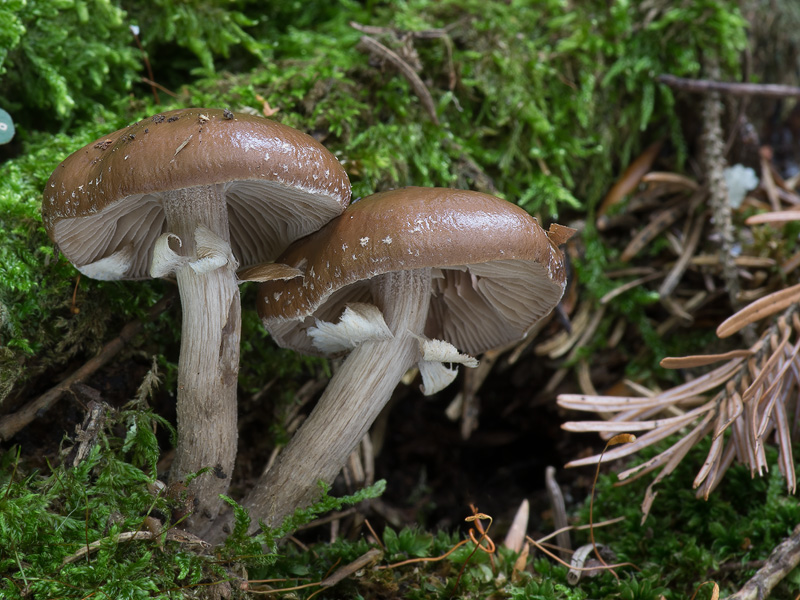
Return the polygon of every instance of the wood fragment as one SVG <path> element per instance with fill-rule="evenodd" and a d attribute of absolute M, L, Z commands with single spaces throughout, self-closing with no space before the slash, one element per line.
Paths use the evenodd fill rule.
<path fill-rule="evenodd" d="M 377 548 L 372 548 L 352 562 L 337 569 L 334 573 L 322 580 L 319 584 L 323 588 L 335 585 L 345 578 L 368 566 L 381 559 L 383 555 L 382 549 Z"/>
<path fill-rule="evenodd" d="M 75 444 L 62 463 L 69 468 L 77 467 L 82 461 L 88 457 L 91 450 L 97 443 L 105 425 L 107 414 L 113 409 L 106 403 L 101 399 L 89 401 L 83 423 L 75 426 Z M 80 384 L 76 383 L 73 387 Z"/>
<path fill-rule="evenodd" d="M 153 540 L 162 534 L 149 531 L 136 531 L 134 532 L 124 532 L 104 538 L 83 546 L 75 553 L 64 558 L 62 562 L 62 566 L 73 563 L 92 552 L 98 549 L 103 543 L 113 543 L 117 544 L 132 541 Z M 211 549 L 211 544 L 188 532 L 176 529 L 170 529 L 165 534 L 167 540 L 197 546 L 205 550 Z"/>

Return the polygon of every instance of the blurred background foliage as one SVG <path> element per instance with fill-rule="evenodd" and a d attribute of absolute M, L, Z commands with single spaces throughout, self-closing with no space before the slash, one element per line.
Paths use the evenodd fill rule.
<path fill-rule="evenodd" d="M 51 171 L 68 154 L 109 131 L 164 109 L 192 106 L 215 106 L 263 113 L 312 134 L 338 156 L 350 174 L 355 197 L 402 185 L 469 187 L 513 200 L 546 222 L 586 217 L 633 155 L 652 140 L 667 138 L 678 163 L 688 154 L 670 89 L 656 82 L 656 75 L 699 76 L 702 56 L 715 56 L 727 73 L 735 73 L 746 39 L 746 24 L 736 0 L 588 0 L 577 5 L 565 0 L 490 2 L 475 0 L 339 1 L 163 0 L 10 0 L 0 4 L 0 107 L 11 113 L 17 125 L 17 138 L 0 149 L 0 402 L 40 372 L 78 356 L 91 354 L 129 319 L 144 312 L 164 291 L 165 283 L 79 281 L 76 300 L 82 311 L 75 316 L 69 311 L 77 271 L 55 255 L 39 221 L 41 192 Z M 425 90 L 358 44 L 362 34 L 354 24 L 403 58 L 417 73 Z M 243 377 L 264 381 L 271 368 L 263 355 L 243 368 Z M 589 281 L 607 258 L 596 248 L 583 272 Z M 162 348 L 175 332 L 169 317 L 155 335 Z M 247 339 L 263 339 L 255 318 L 245 319 Z M 147 59 L 159 89 L 148 84 Z M 426 89 L 432 101 L 428 109 L 422 98 Z"/>

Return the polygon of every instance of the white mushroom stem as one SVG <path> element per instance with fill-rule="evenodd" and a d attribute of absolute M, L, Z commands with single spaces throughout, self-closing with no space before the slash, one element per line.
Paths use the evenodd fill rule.
<path fill-rule="evenodd" d="M 418 335 L 423 333 L 430 296 L 430 268 L 385 274 L 373 280 L 373 295 L 393 336 L 389 339 L 362 342 L 352 351 L 331 381 L 310 416 L 279 455 L 277 461 L 260 479 L 243 503 L 249 509 L 252 520 L 251 532 L 256 532 L 260 519 L 268 526 L 275 526 L 296 509 L 307 506 L 320 496 L 319 480 L 330 484 L 387 402 L 404 373 L 420 359 Z"/>
<path fill-rule="evenodd" d="M 193 480 L 188 491 L 194 499 L 194 511 L 189 524 L 193 530 L 199 530 L 218 514 L 221 504 L 219 496 L 228 489 L 236 455 L 237 435 L 237 385 L 239 361 L 241 314 L 235 262 L 230 254 L 227 208 L 219 186 L 211 185 L 165 192 L 164 206 L 170 242 L 176 236 L 181 243 L 170 243 L 171 250 L 186 259 L 176 261 L 175 273 L 182 303 L 182 322 L 177 395 L 177 445 L 175 458 L 170 471 L 170 481 L 181 481 L 189 474 L 210 466 L 211 471 Z M 214 251 L 210 260 L 208 245 L 223 244 L 227 252 Z"/>

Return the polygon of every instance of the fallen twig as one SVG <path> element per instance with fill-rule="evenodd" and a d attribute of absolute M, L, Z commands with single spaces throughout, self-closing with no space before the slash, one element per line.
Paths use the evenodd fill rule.
<path fill-rule="evenodd" d="M 130 541 L 141 540 L 156 540 L 160 534 L 159 532 L 145 531 L 132 531 L 121 533 L 104 538 L 83 546 L 75 553 L 62 559 L 62 566 L 73 563 L 92 552 L 98 549 L 103 543 L 110 542 L 117 544 Z M 190 533 L 180 530 L 173 530 L 171 529 L 166 532 L 166 540 L 171 541 L 198 546 L 206 550 L 210 549 L 211 545 L 200 538 Z"/>
<path fill-rule="evenodd" d="M 800 97 L 800 87 L 775 84 L 764 84 L 729 82 L 682 78 L 667 74 L 662 74 L 656 80 L 673 88 L 694 93 L 704 93 L 721 92 L 736 96 L 796 97 Z"/>
<path fill-rule="evenodd" d="M 728 597 L 728 600 L 750 600 L 767 598 L 774 587 L 790 573 L 800 562 L 800 525 L 793 530 L 791 535 L 775 548 L 762 568 L 736 593 Z"/>
<path fill-rule="evenodd" d="M 378 41 L 364 34 L 360 39 L 358 48 L 364 50 L 389 62 L 400 71 L 403 76 L 407 79 L 413 90 L 418 97 L 434 123 L 438 125 L 439 123 L 436 113 L 435 106 L 431 95 L 427 87 L 411 66 L 396 53 Z"/>
<path fill-rule="evenodd" d="M 155 87 L 160 90 L 174 98 L 178 98 L 179 95 L 162 85 L 158 83 L 150 78 L 142 76 L 140 78 L 141 82 L 151 86 L 155 91 Z"/>
<path fill-rule="evenodd" d="M 0 421 L 0 440 L 4 441 L 9 439 L 43 413 L 51 408 L 74 383 L 83 381 L 102 367 L 138 334 L 145 322 L 141 320 L 135 320 L 125 325 L 118 336 L 103 346 L 99 353 L 74 372 L 52 388 L 16 412 L 5 416 Z M 175 297 L 173 293 L 164 297 L 150 308 L 147 315 L 147 321 L 153 320 L 171 305 Z"/>
<path fill-rule="evenodd" d="M 352 562 L 339 568 L 330 575 L 321 581 L 319 585 L 324 588 L 333 586 L 345 578 L 353 574 L 357 571 L 379 560 L 383 555 L 383 551 L 378 548 L 372 548 L 364 554 Z"/>

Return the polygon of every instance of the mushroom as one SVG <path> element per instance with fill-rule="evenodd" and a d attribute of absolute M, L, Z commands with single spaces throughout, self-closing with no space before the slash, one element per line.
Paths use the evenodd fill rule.
<path fill-rule="evenodd" d="M 177 398 L 178 442 L 170 477 L 174 481 L 208 466 L 214 473 L 195 479 L 189 487 L 196 508 L 189 526 L 197 530 L 220 511 L 219 494 L 227 491 L 236 453 L 236 397 L 241 321 L 237 269 L 271 261 L 293 241 L 312 232 L 343 211 L 351 197 L 348 177 L 334 156 L 311 137 L 274 121 L 226 110 L 191 108 L 158 114 L 110 134 L 73 153 L 55 169 L 44 191 L 42 219 L 50 238 L 83 275 L 104 280 L 176 276 L 183 310 Z M 262 280 L 297 276 L 297 271 L 269 264 L 246 277 Z"/>
<path fill-rule="evenodd" d="M 446 364 L 478 365 L 472 355 L 523 338 L 535 323 L 552 311 L 562 297 L 566 281 L 564 258 L 558 246 L 575 231 L 555 224 L 547 233 L 521 208 L 502 199 L 471 191 L 409 187 L 374 195 L 353 203 L 345 212 L 317 232 L 291 245 L 277 261 L 303 271 L 305 276 L 278 286 L 274 281 L 261 284 L 258 295 L 258 312 L 277 344 L 315 355 L 331 356 L 350 352 L 307 420 L 243 502 L 254 521 L 273 526 L 297 508 L 311 504 L 319 494 L 318 480 L 330 484 L 390 397 L 392 391 L 407 370 L 418 364 L 424 393 L 434 393 L 452 382 L 457 370 Z"/>

